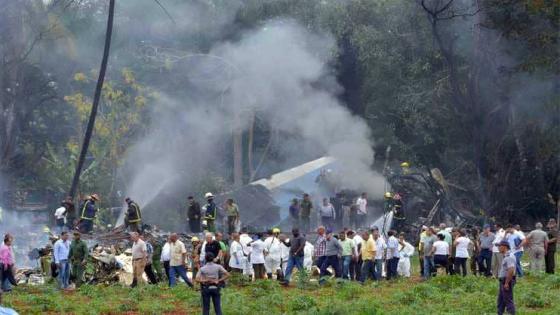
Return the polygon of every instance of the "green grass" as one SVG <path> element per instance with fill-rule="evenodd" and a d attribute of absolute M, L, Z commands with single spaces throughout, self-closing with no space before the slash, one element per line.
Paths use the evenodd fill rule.
<path fill-rule="evenodd" d="M 295 277 L 291 287 L 285 288 L 272 281 L 260 281 L 248 285 L 244 283 L 231 283 L 222 292 L 222 303 L 224 314 L 242 315 L 265 314 L 310 314 L 339 315 L 356 314 L 360 315 L 379 314 L 496 314 L 497 280 L 471 276 L 465 278 L 441 276 L 424 283 L 417 278 L 398 280 L 394 282 L 368 283 L 364 285 L 337 280 L 331 280 L 321 287 L 313 283 L 305 285 Z M 84 286 L 74 292 L 62 293 L 51 284 L 39 287 L 19 286 L 11 293 L 3 295 L 5 306 L 12 307 L 22 314 L 201 314 L 200 293 L 181 285 L 171 289 L 162 284 L 158 286 L 145 286 L 135 289 L 115 285 L 111 286 Z M 557 299 L 560 294 L 560 275 L 530 274 L 519 280 L 515 288 L 515 298 L 519 314 L 560 314 L 560 304 Z"/>

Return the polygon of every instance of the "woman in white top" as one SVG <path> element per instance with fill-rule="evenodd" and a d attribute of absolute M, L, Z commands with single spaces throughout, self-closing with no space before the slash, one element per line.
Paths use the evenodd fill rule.
<path fill-rule="evenodd" d="M 466 237 L 466 231 L 463 229 L 459 231 L 459 237 L 454 241 L 454 245 L 456 248 L 456 252 L 454 262 L 454 270 L 455 274 L 459 274 L 461 268 L 462 270 L 462 275 L 466 277 L 467 273 L 466 263 L 469 256 L 468 250 L 471 240 Z"/>
<path fill-rule="evenodd" d="M 449 259 L 450 252 L 448 243 L 444 241 L 445 235 L 441 233 L 437 234 L 438 240 L 432 246 L 431 254 L 434 258 L 434 264 L 436 268 L 443 267 L 447 270 Z"/>
<path fill-rule="evenodd" d="M 263 234 L 261 233 L 257 233 L 257 239 L 249 244 L 251 248 L 250 260 L 254 271 L 255 279 L 264 279 L 266 275 L 265 270 L 265 257 L 264 259 L 265 244 L 262 240 Z"/>
<path fill-rule="evenodd" d="M 240 242 L 240 238 L 238 233 L 233 233 L 232 236 L 233 241 L 231 242 L 230 249 L 230 254 L 229 265 L 233 272 L 242 273 L 245 267 L 246 262 L 246 258 L 244 254 L 243 247 Z"/>

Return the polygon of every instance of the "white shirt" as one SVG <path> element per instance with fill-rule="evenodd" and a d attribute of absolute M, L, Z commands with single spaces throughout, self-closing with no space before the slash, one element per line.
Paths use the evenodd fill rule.
<path fill-rule="evenodd" d="M 434 255 L 449 255 L 449 245 L 448 243 L 444 241 L 438 240 L 432 245 L 435 250 L 434 253 Z"/>
<path fill-rule="evenodd" d="M 376 249 L 375 259 L 383 259 L 383 255 L 385 250 L 387 247 L 387 245 L 383 237 L 381 236 L 380 235 L 376 241 L 375 239 L 376 245 Z M 360 239 L 362 239 L 361 236 Z"/>
<path fill-rule="evenodd" d="M 387 259 L 390 259 L 394 257 L 397 258 L 399 257 L 398 247 L 399 249 L 399 243 L 398 239 L 394 236 L 390 236 L 387 243 Z"/>
<path fill-rule="evenodd" d="M 243 249 L 242 245 L 238 242 L 233 240 L 230 246 L 230 254 L 231 256 L 229 261 L 229 265 L 231 268 L 242 269 L 246 266 L 245 265 L 246 257 L 244 256 Z"/>
<path fill-rule="evenodd" d="M 265 260 L 264 259 L 264 253 L 265 245 L 263 241 L 259 239 L 250 244 L 251 249 L 251 253 L 250 258 L 252 264 L 264 264 Z"/>
<path fill-rule="evenodd" d="M 334 206 L 333 208 L 332 204 L 328 203 L 327 205 L 322 204 L 320 208 L 320 216 L 322 217 L 326 217 L 335 218 L 336 214 L 335 213 Z"/>
<path fill-rule="evenodd" d="M 498 244 L 503 240 L 505 236 L 505 232 L 504 229 L 501 229 L 495 233 L 495 238 L 493 242 L 494 246 L 493 245 L 492 252 L 495 253 L 499 253 L 499 249 L 497 245 Z"/>
<path fill-rule="evenodd" d="M 281 260 L 285 263 L 288 261 L 289 257 L 289 252 L 290 248 L 288 247 L 283 243 L 280 244 L 281 256 Z M 289 239 L 286 239 L 286 242 L 289 242 Z"/>
<path fill-rule="evenodd" d="M 521 252 L 523 251 L 523 247 L 520 247 L 519 250 L 515 244 L 515 239 L 518 238 L 519 238 L 520 241 L 522 241 L 526 238 L 525 237 L 523 233 L 519 233 L 516 231 L 512 232 L 514 233 L 507 233 L 505 237 L 505 239 L 509 242 L 510 246 L 510 253 L 513 254 L 518 253 L 516 252 Z"/>
<path fill-rule="evenodd" d="M 280 261 L 281 259 L 282 252 L 281 251 L 281 246 L 280 248 L 281 243 L 279 239 L 277 237 L 271 236 L 267 238 L 266 238 L 264 242 L 264 247 L 266 254 L 267 252 L 267 257 L 269 257 L 274 260 Z"/>
<path fill-rule="evenodd" d="M 304 247 L 304 268 L 308 270 L 312 268 L 313 261 L 312 257 L 314 252 L 314 247 L 310 242 L 306 242 L 305 246 Z"/>
<path fill-rule="evenodd" d="M 166 261 L 170 261 L 171 257 L 170 256 L 170 247 L 169 242 L 166 242 L 162 248 L 161 254 L 160 261 L 164 262 Z"/>
<path fill-rule="evenodd" d="M 66 217 L 65 213 L 66 209 L 67 208 L 61 207 L 60 207 L 55 210 L 55 217 L 57 220 L 61 219 L 65 219 Z"/>
<path fill-rule="evenodd" d="M 356 204 L 358 207 L 358 213 L 361 214 L 367 214 L 367 199 L 360 197 L 356 200 Z"/>
<path fill-rule="evenodd" d="M 519 237 L 522 241 L 526 239 L 526 238 L 525 234 L 521 231 L 516 230 L 515 233 L 515 234 L 519 236 Z M 524 247 L 522 245 L 517 252 L 522 252 L 524 251 Z"/>
<path fill-rule="evenodd" d="M 363 239 L 360 235 L 356 234 L 357 235 L 354 235 L 353 239 L 352 239 L 356 248 L 359 246 L 357 245 L 361 245 L 363 241 Z"/>
<path fill-rule="evenodd" d="M 245 255 L 249 255 L 251 253 L 251 249 L 248 245 L 251 241 L 252 243 L 252 238 L 247 234 L 240 234 L 240 244 L 242 245 Z"/>
<path fill-rule="evenodd" d="M 455 257 L 460 258 L 469 258 L 468 247 L 471 242 L 469 238 L 462 236 L 455 241 L 457 243 L 456 248 L 456 253 Z"/>

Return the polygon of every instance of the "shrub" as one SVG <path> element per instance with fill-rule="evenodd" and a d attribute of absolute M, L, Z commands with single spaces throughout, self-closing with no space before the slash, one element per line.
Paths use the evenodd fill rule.
<path fill-rule="evenodd" d="M 298 295 L 290 301 L 289 301 L 288 305 L 288 309 L 292 311 L 303 311 L 308 310 L 316 306 L 317 304 L 314 298 L 304 295 Z"/>

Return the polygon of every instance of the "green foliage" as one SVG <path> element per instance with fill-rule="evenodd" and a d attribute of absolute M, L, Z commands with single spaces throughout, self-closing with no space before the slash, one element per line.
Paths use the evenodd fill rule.
<path fill-rule="evenodd" d="M 288 302 L 288 309 L 292 310 L 293 311 L 303 311 L 311 309 L 311 308 L 316 306 L 317 304 L 314 298 L 309 296 L 303 295 L 299 296 L 297 296 Z"/>

